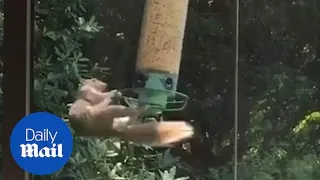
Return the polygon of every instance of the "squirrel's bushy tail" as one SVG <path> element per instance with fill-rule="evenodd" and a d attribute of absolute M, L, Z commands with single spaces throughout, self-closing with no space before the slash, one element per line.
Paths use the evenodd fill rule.
<path fill-rule="evenodd" d="M 134 143 L 147 145 L 155 147 L 163 147 L 170 146 L 174 143 L 182 141 L 188 139 L 192 137 L 194 133 L 194 129 L 189 123 L 182 121 L 162 121 L 160 122 L 152 122 L 140 124 L 136 124 L 128 126 L 123 132 L 123 139 L 134 142 Z"/>

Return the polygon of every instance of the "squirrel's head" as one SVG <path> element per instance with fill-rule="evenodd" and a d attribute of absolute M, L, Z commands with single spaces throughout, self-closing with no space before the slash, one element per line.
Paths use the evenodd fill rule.
<path fill-rule="evenodd" d="M 99 80 L 95 78 L 90 78 L 92 79 L 81 79 L 80 81 L 80 85 L 81 87 L 85 86 L 89 86 L 100 92 L 103 92 L 108 90 L 107 87 L 108 89 L 108 84 Z"/>

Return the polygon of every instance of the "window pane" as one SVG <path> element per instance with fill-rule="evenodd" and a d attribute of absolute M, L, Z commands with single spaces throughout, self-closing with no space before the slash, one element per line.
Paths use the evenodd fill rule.
<path fill-rule="evenodd" d="M 240 63 L 239 98 L 240 105 L 239 124 L 240 138 L 238 151 L 241 158 L 239 166 L 239 179 L 289 179 L 298 180 L 319 178 L 319 103 L 319 81 L 318 77 L 320 65 L 318 58 L 319 50 L 319 29 L 318 25 L 319 13 L 319 1 L 241 1 L 240 20 Z"/>
<path fill-rule="evenodd" d="M 172 168 L 176 167 L 175 178 L 188 176 L 192 179 L 211 179 L 218 177 L 232 178 L 234 175 L 232 170 L 234 149 L 234 83 L 235 62 L 234 55 L 234 31 L 235 25 L 234 7 L 225 2 L 206 0 L 202 1 L 190 0 L 186 20 L 186 27 L 184 31 L 184 14 L 187 4 L 185 0 L 148 0 L 149 4 L 145 5 L 145 1 L 119 0 L 108 0 L 54 1 L 46 0 L 35 3 L 36 18 L 35 23 L 35 35 L 36 49 L 34 69 L 34 100 L 38 111 L 47 111 L 68 119 L 69 104 L 75 101 L 80 78 L 89 78 L 94 77 L 108 83 L 108 89 L 118 89 L 122 91 L 126 88 L 140 85 L 135 81 L 139 78 L 136 68 L 136 59 L 140 62 L 137 69 L 152 66 L 147 73 L 151 79 L 161 77 L 159 82 L 147 81 L 146 86 L 154 88 L 163 88 L 163 84 L 169 82 L 164 78 L 171 77 L 173 86 L 177 83 L 177 91 L 186 94 L 189 98 L 187 107 L 180 111 L 164 112 L 165 121 L 176 120 L 184 120 L 192 124 L 196 131 L 194 138 L 184 141 L 183 145 L 178 144 L 167 152 L 165 148 L 157 148 L 149 150 L 139 146 L 135 147 L 133 152 L 124 141 L 118 150 L 119 141 L 111 138 L 98 138 L 78 137 L 74 139 L 74 152 L 67 166 L 49 178 L 55 179 L 65 177 L 69 179 L 104 179 L 111 175 L 112 168 L 118 176 L 128 179 L 144 179 L 154 176 L 160 178 L 161 173 L 157 170 L 175 172 Z M 169 128 L 175 135 L 180 134 L 179 127 L 173 126 Z M 183 47 L 180 58 L 181 39 L 183 37 Z M 143 14 L 160 11 L 153 16 L 145 14 Z M 148 25 L 148 17 L 154 22 Z M 153 103 L 160 104 L 160 100 L 156 99 Z M 148 31 L 150 38 L 148 42 L 147 37 Z M 145 28 L 150 25 L 150 30 Z"/>

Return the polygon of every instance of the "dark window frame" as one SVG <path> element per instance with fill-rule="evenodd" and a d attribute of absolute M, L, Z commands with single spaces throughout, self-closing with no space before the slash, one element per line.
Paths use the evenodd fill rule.
<path fill-rule="evenodd" d="M 10 136 L 13 129 L 19 120 L 30 113 L 32 108 L 31 107 L 33 99 L 33 78 L 32 74 L 33 70 L 33 56 L 34 14 L 34 0 L 4 0 L 4 41 L 2 54 L 3 60 L 3 72 L 4 76 L 3 83 L 3 113 L 2 132 L 1 136 L 3 153 L 3 174 L 5 180 L 28 180 L 33 178 L 31 176 L 17 165 L 12 156 L 10 150 Z"/>

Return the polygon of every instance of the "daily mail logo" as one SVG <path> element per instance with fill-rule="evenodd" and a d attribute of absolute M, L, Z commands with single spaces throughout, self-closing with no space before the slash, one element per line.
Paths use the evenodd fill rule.
<path fill-rule="evenodd" d="M 29 115 L 20 120 L 12 132 L 10 140 L 10 146 L 13 157 L 19 166 L 27 172 L 37 175 L 46 175 L 51 174 L 61 169 L 68 161 L 71 155 L 73 147 L 73 141 L 72 134 L 67 124 L 60 118 L 52 114 L 43 112 L 37 112 Z"/>
<path fill-rule="evenodd" d="M 44 141 L 51 142 L 52 146 L 51 147 L 47 147 L 39 148 L 38 144 L 34 143 L 30 144 L 30 143 L 26 144 L 22 144 L 20 145 L 21 149 L 21 157 L 37 157 L 43 158 L 45 157 L 49 158 L 50 157 L 58 157 L 62 158 L 63 157 L 63 153 L 62 148 L 63 150 L 63 145 L 62 143 L 58 144 L 54 143 L 58 133 L 56 130 L 53 134 L 49 129 L 45 129 L 42 131 L 37 131 L 33 129 L 27 127 L 26 132 L 26 142 L 31 142 L 35 140 L 37 142 L 42 142 Z"/>

